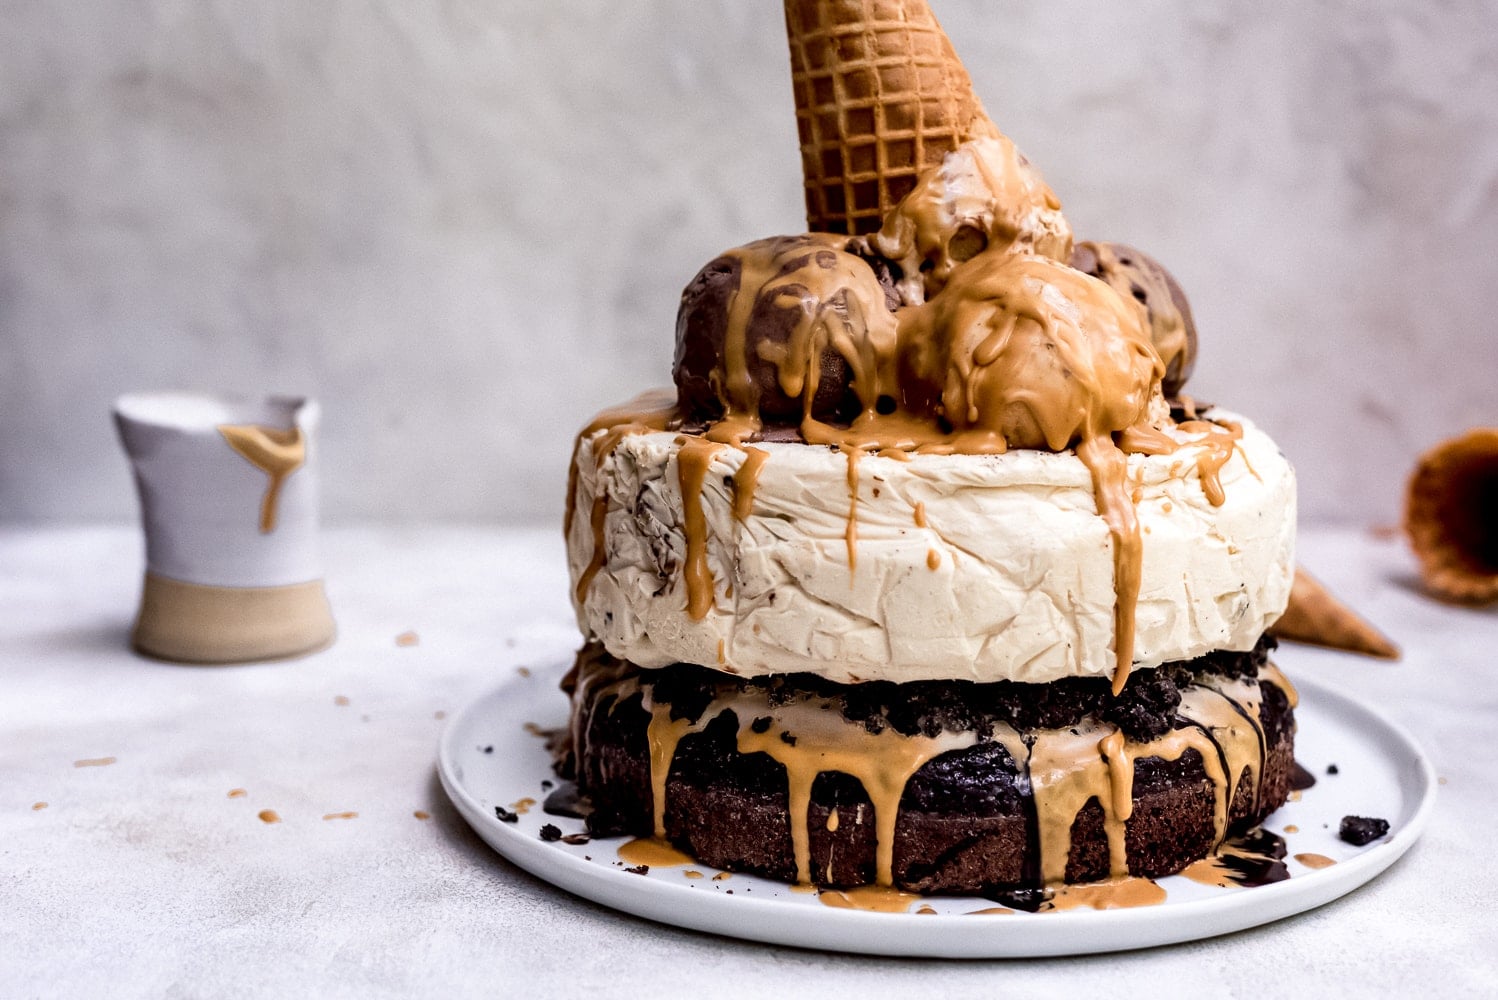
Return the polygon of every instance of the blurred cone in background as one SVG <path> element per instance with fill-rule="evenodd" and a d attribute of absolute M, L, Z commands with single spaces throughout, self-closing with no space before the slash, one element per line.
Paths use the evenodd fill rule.
<path fill-rule="evenodd" d="M 1498 427 L 1478 428 L 1437 445 L 1421 457 L 1408 484 L 1404 528 L 1419 561 L 1423 581 L 1431 593 L 1445 600 L 1476 604 L 1498 601 Z"/>
<path fill-rule="evenodd" d="M 1284 614 L 1268 631 L 1276 637 L 1386 659 L 1399 659 L 1400 650 L 1377 629 L 1333 595 L 1316 579 L 1297 566 L 1287 609 Z"/>

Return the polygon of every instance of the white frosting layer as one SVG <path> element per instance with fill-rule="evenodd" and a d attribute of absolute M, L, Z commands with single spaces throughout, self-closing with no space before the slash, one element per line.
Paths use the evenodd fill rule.
<path fill-rule="evenodd" d="M 598 465 L 590 439 L 578 449 L 574 515 L 567 540 L 574 588 L 594 557 L 590 510 L 600 490 L 607 498 L 602 563 L 577 608 L 580 626 L 616 656 L 650 667 L 685 661 L 752 675 L 806 671 L 837 681 L 956 679 L 1044 682 L 1070 676 L 1112 676 L 1115 596 L 1110 534 L 1096 511 L 1090 475 L 1075 454 L 1019 450 L 998 456 L 916 455 L 909 462 L 864 455 L 858 469 L 856 562 L 850 573 L 847 537 L 850 503 L 847 456 L 826 447 L 768 443 L 751 513 L 742 523 L 733 517 L 732 477 L 746 453 L 726 445 L 714 457 L 701 495 L 715 605 L 700 622 L 689 619 L 683 571 L 687 548 L 677 463 L 678 435 L 667 432 L 628 436 Z M 1137 608 L 1136 667 L 1195 657 L 1215 649 L 1248 650 L 1285 608 L 1293 574 L 1295 487 L 1292 469 L 1269 438 L 1245 422 L 1243 440 L 1220 474 L 1227 501 L 1213 508 L 1203 493 L 1192 446 L 1166 456 L 1129 456 L 1129 476 L 1143 535 L 1142 583 Z M 923 504 L 926 527 L 917 526 L 916 504 Z"/>

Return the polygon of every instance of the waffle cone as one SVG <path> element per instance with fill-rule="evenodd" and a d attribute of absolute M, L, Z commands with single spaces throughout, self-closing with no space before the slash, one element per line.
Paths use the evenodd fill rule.
<path fill-rule="evenodd" d="M 1421 457 L 1411 477 L 1407 491 L 1404 526 L 1411 545 L 1419 559 L 1422 578 L 1430 592 L 1446 600 L 1478 604 L 1498 601 L 1498 428 L 1476 428 L 1436 446 Z"/>
<path fill-rule="evenodd" d="M 971 138 L 998 134 L 973 92 L 970 78 L 925 0 L 784 0 L 810 230 L 855 235 L 877 232 L 886 213 L 914 188 L 919 173 Z"/>
<path fill-rule="evenodd" d="M 1399 659 L 1400 650 L 1372 625 L 1333 595 L 1316 579 L 1297 566 L 1287 609 L 1282 616 L 1269 630 L 1275 637 L 1386 659 Z"/>

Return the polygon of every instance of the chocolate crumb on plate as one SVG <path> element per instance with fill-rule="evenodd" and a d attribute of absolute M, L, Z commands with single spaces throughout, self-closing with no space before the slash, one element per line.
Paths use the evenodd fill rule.
<path fill-rule="evenodd" d="M 499 821 L 509 823 L 514 823 L 518 822 L 518 814 L 496 805 L 495 810 L 496 817 Z"/>
<path fill-rule="evenodd" d="M 1338 765 L 1334 763 L 1328 766 L 1326 773 L 1329 775 L 1338 775 L 1340 772 Z"/>
<path fill-rule="evenodd" d="M 648 875 L 650 869 L 648 865 L 643 864 L 624 868 L 626 872 L 639 875 Z"/>
<path fill-rule="evenodd" d="M 575 846 L 590 843 L 591 839 L 586 833 L 575 833 L 561 837 L 561 842 Z"/>
<path fill-rule="evenodd" d="M 1384 819 L 1349 815 L 1342 818 L 1339 830 L 1339 839 L 1355 846 L 1363 846 L 1386 835 L 1389 830 L 1389 822 Z"/>
<path fill-rule="evenodd" d="M 563 835 L 560 829 L 553 824 L 548 823 L 543 825 L 539 831 L 539 836 L 541 840 L 548 842 L 555 842 L 561 840 Z"/>

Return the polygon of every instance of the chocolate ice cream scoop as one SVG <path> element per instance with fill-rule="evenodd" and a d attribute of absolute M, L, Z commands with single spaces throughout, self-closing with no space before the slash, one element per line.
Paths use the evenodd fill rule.
<path fill-rule="evenodd" d="M 673 370 L 681 412 L 690 421 L 719 421 L 726 417 L 771 425 L 797 426 L 806 418 L 844 424 L 877 404 L 879 394 L 892 388 L 895 329 L 893 284 L 883 263 L 848 252 L 849 237 L 822 234 L 767 238 L 724 253 L 705 266 L 684 290 L 677 320 L 677 339 Z"/>
<path fill-rule="evenodd" d="M 1171 274 L 1156 259 L 1122 243 L 1089 241 L 1076 244 L 1071 256 L 1071 266 L 1102 280 L 1124 295 L 1131 297 L 1145 306 L 1148 314 L 1153 344 L 1166 367 L 1161 389 L 1168 398 L 1175 398 L 1189 377 L 1194 365 L 1197 349 L 1197 336 L 1187 297 Z"/>

